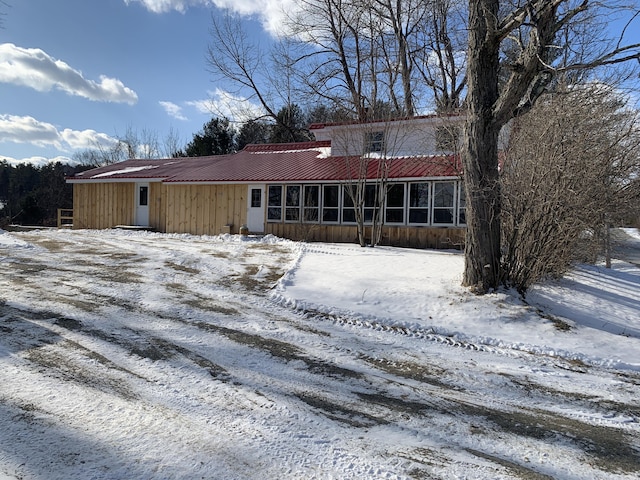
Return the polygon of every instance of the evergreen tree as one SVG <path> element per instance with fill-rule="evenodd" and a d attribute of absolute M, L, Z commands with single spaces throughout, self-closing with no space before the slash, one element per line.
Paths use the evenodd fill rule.
<path fill-rule="evenodd" d="M 305 115 L 300 107 L 296 104 L 290 104 L 281 108 L 277 115 L 276 122 L 271 131 L 270 143 L 288 143 L 309 141 L 312 137 L 307 128 Z"/>
<path fill-rule="evenodd" d="M 193 135 L 193 139 L 187 145 L 185 149 L 185 156 L 191 157 L 230 154 L 235 152 L 235 139 L 236 133 L 228 119 L 222 119 L 214 117 L 204 125 L 202 131 Z"/>
<path fill-rule="evenodd" d="M 238 133 L 236 141 L 237 149 L 241 150 L 246 146 L 250 144 L 263 144 L 268 143 L 271 135 L 271 125 L 264 121 L 258 120 L 251 120 L 244 123 Z"/>

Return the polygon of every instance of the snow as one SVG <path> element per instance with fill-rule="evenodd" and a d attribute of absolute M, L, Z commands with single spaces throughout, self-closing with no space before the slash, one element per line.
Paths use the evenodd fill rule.
<path fill-rule="evenodd" d="M 632 479 L 640 475 L 640 268 L 618 257 L 610 270 L 601 265 L 579 265 L 561 280 L 546 282 L 532 289 L 525 301 L 509 290 L 477 297 L 460 286 L 464 259 L 460 252 L 293 242 L 274 237 L 198 236 L 118 230 L 48 230 L 0 234 L 0 479 L 121 479 L 190 478 L 259 479 L 561 478 Z M 640 235 L 636 229 L 625 229 L 626 247 L 640 250 Z"/>
<path fill-rule="evenodd" d="M 145 165 L 147 166 L 129 167 L 118 170 L 103 173 L 94 175 L 90 178 L 101 178 L 110 176 L 131 173 L 151 169 L 158 168 L 158 165 Z"/>
<path fill-rule="evenodd" d="M 333 314 L 337 311 L 372 321 L 379 319 L 386 324 L 447 335 L 469 343 L 491 345 L 581 360 L 590 363 L 640 371 L 640 272 L 637 268 L 618 260 L 611 271 L 598 266 L 580 266 L 562 281 L 533 288 L 527 298 L 531 309 L 505 292 L 482 297 L 472 295 L 461 286 L 464 259 L 461 253 L 414 250 L 410 251 L 383 247 L 363 249 L 349 245 L 316 245 L 303 245 L 303 254 L 297 266 L 289 271 L 281 283 L 279 302 L 305 310 L 311 309 Z M 535 307 L 541 308 L 549 315 L 560 318 L 574 328 L 568 332 L 558 332 L 553 322 L 540 317 Z"/>

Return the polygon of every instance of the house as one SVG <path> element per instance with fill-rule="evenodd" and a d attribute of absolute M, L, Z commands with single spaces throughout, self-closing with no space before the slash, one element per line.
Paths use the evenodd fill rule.
<path fill-rule="evenodd" d="M 160 232 L 202 234 L 238 233 L 241 226 L 246 226 L 251 233 L 268 234 L 298 240 L 337 242 L 353 242 L 358 238 L 354 203 L 361 209 L 365 223 L 370 222 L 377 208 L 376 197 L 377 186 L 383 185 L 386 197 L 381 205 L 384 222 L 382 243 L 400 246 L 450 248 L 462 245 L 465 228 L 465 199 L 460 176 L 459 158 L 456 154 L 461 117 L 424 116 L 405 119 L 365 123 L 315 124 L 309 128 L 317 140 L 303 143 L 250 145 L 241 151 L 230 155 L 152 160 L 134 159 L 86 171 L 66 179 L 74 186 L 73 227 L 97 229 L 136 225 L 148 227 Z M 350 193 L 358 185 L 363 186 L 362 204 L 358 204 Z"/>

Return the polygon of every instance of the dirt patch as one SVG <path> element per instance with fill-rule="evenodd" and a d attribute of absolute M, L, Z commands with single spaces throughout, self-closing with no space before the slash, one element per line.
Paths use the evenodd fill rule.
<path fill-rule="evenodd" d="M 351 408 L 343 403 L 334 402 L 326 398 L 315 395 L 306 393 L 295 395 L 303 402 L 317 410 L 325 416 L 335 421 L 359 428 L 365 428 L 380 425 L 384 425 L 389 423 L 386 419 L 363 413 L 355 408 Z"/>
<path fill-rule="evenodd" d="M 465 448 L 466 451 L 476 456 L 490 461 L 504 467 L 515 476 L 513 477 L 523 480 L 555 480 L 554 477 L 542 474 L 519 464 L 490 454 L 469 448 Z"/>
<path fill-rule="evenodd" d="M 194 268 L 183 265 L 177 264 L 173 262 L 167 261 L 165 261 L 165 266 L 178 271 L 191 274 L 199 274 L 201 270 Z"/>
<path fill-rule="evenodd" d="M 230 380 L 230 376 L 225 368 L 212 362 L 205 357 L 197 353 L 162 339 L 155 338 L 154 343 L 166 351 L 174 351 L 188 359 L 200 367 L 208 371 L 211 376 L 216 379 L 225 382 Z"/>
<path fill-rule="evenodd" d="M 264 351 L 275 357 L 288 361 L 300 361 L 304 362 L 311 373 L 348 378 L 364 378 L 363 374 L 350 369 L 343 368 L 335 363 L 309 357 L 297 346 L 278 340 L 266 338 L 261 336 L 203 322 L 199 322 L 194 325 L 204 330 L 216 332 L 237 343 L 241 344 Z"/>
<path fill-rule="evenodd" d="M 564 442 L 573 444 L 587 455 L 594 466 L 604 471 L 614 473 L 635 473 L 640 472 L 640 452 L 633 446 L 638 441 L 629 437 L 618 429 L 588 424 L 583 422 L 544 411 L 536 410 L 527 411 L 523 409 L 509 412 L 491 409 L 477 405 L 459 402 L 455 411 L 461 413 L 482 418 L 491 423 L 493 428 L 498 427 L 504 432 L 550 442 L 557 442 L 560 437 Z"/>
<path fill-rule="evenodd" d="M 115 392 L 120 396 L 127 399 L 133 399 L 138 398 L 120 378 L 113 378 L 103 370 L 97 371 L 94 366 L 73 358 L 64 352 L 64 349 L 72 349 L 77 351 L 83 356 L 97 361 L 97 355 L 86 355 L 88 351 L 74 342 L 65 341 L 55 347 L 51 346 L 32 349 L 26 352 L 25 358 L 35 365 L 45 369 L 47 375 L 52 375 L 65 381 L 69 381 L 94 388 L 105 393 Z M 106 362 L 106 366 L 113 368 L 113 364 L 102 357 Z"/>
<path fill-rule="evenodd" d="M 369 364 L 387 373 L 444 388 L 453 389 L 458 389 L 442 381 L 441 378 L 445 375 L 446 371 L 440 367 L 429 365 L 429 366 L 407 361 L 394 361 L 382 358 L 376 358 L 361 356 L 360 358 Z"/>
<path fill-rule="evenodd" d="M 43 247 L 52 252 L 59 252 L 63 251 L 67 248 L 74 247 L 75 244 L 59 240 L 43 239 L 39 239 L 37 238 L 33 240 L 33 243 Z"/>
<path fill-rule="evenodd" d="M 46 265 L 39 263 L 30 261 L 25 259 L 25 260 L 18 262 L 9 262 L 12 271 L 18 272 L 18 274 L 27 275 L 31 276 L 47 269 Z"/>

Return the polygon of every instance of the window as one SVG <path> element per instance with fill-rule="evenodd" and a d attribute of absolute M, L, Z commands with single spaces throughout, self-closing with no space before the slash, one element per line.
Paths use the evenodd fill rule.
<path fill-rule="evenodd" d="M 385 223 L 404 223 L 405 188 L 405 184 L 391 184 L 387 186 L 387 192 L 385 216 Z"/>
<path fill-rule="evenodd" d="M 353 200 L 350 193 L 355 194 L 356 186 L 344 186 L 343 193 L 342 223 L 356 223 L 356 214 Z"/>
<path fill-rule="evenodd" d="M 375 184 L 366 184 L 364 194 L 364 223 L 372 223 L 375 215 L 376 215 L 379 209 L 380 202 L 379 193 L 379 186 Z"/>
<path fill-rule="evenodd" d="M 315 184 L 267 185 L 267 220 L 271 222 L 293 222 L 336 224 L 355 224 L 361 213 L 364 224 L 371 224 L 378 215 L 382 215 L 381 220 L 390 225 L 426 225 L 449 226 L 466 224 L 466 202 L 465 193 L 461 182 L 451 180 L 433 181 L 419 182 L 392 182 L 385 185 L 386 190 L 383 203 L 380 192 L 381 184 L 371 183 L 361 186 L 363 198 L 359 213 L 355 208 L 353 198 L 358 193 L 358 185 L 354 183 L 321 185 Z M 251 206 L 259 206 L 262 200 L 262 189 L 251 189 Z"/>
<path fill-rule="evenodd" d="M 449 152 L 454 152 L 459 150 L 460 139 L 461 133 L 459 125 L 448 125 L 446 126 L 442 126 L 436 127 L 435 136 L 436 134 L 436 147 L 438 151 Z"/>
<path fill-rule="evenodd" d="M 454 182 L 433 182 L 433 224 L 454 224 L 454 198 L 455 186 Z"/>
<path fill-rule="evenodd" d="M 304 207 L 303 222 L 319 222 L 319 205 L 320 207 L 319 196 L 320 188 L 316 185 L 304 185 Z"/>
<path fill-rule="evenodd" d="M 418 224 L 428 224 L 430 219 L 429 217 L 430 201 L 430 183 L 412 183 L 410 186 L 409 211 L 409 223 Z"/>
<path fill-rule="evenodd" d="M 459 192 L 458 215 L 458 225 L 466 225 L 466 194 L 464 186 L 462 182 L 457 185 L 459 185 Z"/>
<path fill-rule="evenodd" d="M 261 200 L 262 194 L 262 190 L 260 189 L 251 189 L 251 207 L 254 208 L 258 208 L 262 206 Z"/>
<path fill-rule="evenodd" d="M 300 221 L 300 201 L 301 185 L 286 185 L 285 210 L 285 221 Z"/>
<path fill-rule="evenodd" d="M 139 189 L 139 196 L 138 201 L 139 199 L 138 205 L 141 206 L 148 206 L 148 193 L 149 187 L 147 186 L 140 186 Z"/>
<path fill-rule="evenodd" d="M 339 185 L 324 185 L 323 188 L 322 217 L 323 222 L 331 223 L 339 221 Z"/>
<path fill-rule="evenodd" d="M 365 153 L 376 152 L 384 152 L 384 131 L 376 131 L 374 132 L 367 132 L 365 135 Z"/>
<path fill-rule="evenodd" d="M 282 186 L 278 185 L 270 185 L 268 188 L 268 200 L 267 219 L 270 221 L 282 221 Z"/>

